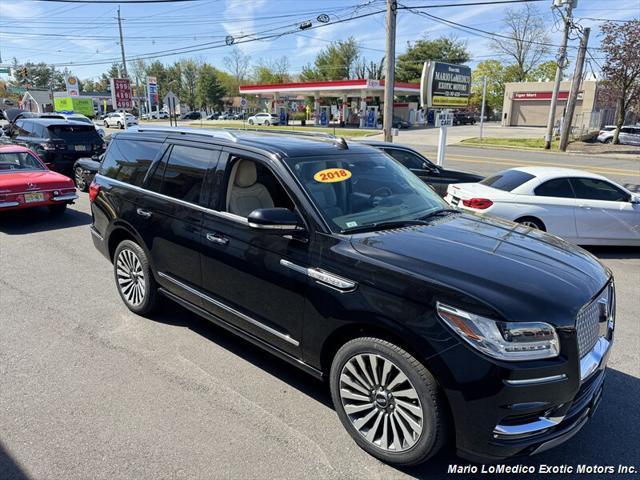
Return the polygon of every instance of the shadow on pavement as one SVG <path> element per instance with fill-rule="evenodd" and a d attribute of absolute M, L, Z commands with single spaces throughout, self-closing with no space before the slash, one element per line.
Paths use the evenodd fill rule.
<path fill-rule="evenodd" d="M 64 213 L 58 214 L 53 214 L 45 207 L 38 207 L 29 209 L 13 211 L 9 211 L 0 213 L 0 232 L 12 235 L 20 235 L 62 229 L 91 224 L 91 215 L 68 207 Z"/>
<path fill-rule="evenodd" d="M 6 451 L 1 442 L 0 443 L 0 478 L 3 480 L 28 480 L 29 478 L 21 468 L 13 457 Z"/>
<path fill-rule="evenodd" d="M 595 256 L 601 259 L 640 259 L 640 247 L 626 247 L 604 246 L 592 246 L 590 247 L 582 247 L 584 248 Z"/>
<path fill-rule="evenodd" d="M 634 465 L 640 472 L 640 445 L 637 441 L 637 429 L 640 424 L 640 410 L 637 403 L 640 396 L 640 379 L 613 369 L 608 369 L 602 401 L 594 416 L 578 434 L 564 444 L 536 456 L 510 460 L 502 463 L 536 466 L 542 464 L 553 466 L 569 465 L 575 468 L 579 465 Z M 152 318 L 154 321 L 186 327 L 283 381 L 327 407 L 333 409 L 328 387 L 315 379 L 258 347 L 215 325 L 167 300 L 166 308 Z M 468 465 L 468 462 L 456 456 L 453 447 L 448 447 L 426 464 L 416 467 L 397 469 L 416 478 L 434 479 L 457 478 L 478 478 L 478 475 L 469 476 L 447 473 L 449 465 Z M 559 475 L 546 474 L 543 478 L 577 478 L 579 475 Z M 616 478 L 616 475 L 598 474 L 597 478 Z M 508 475 L 513 478 L 526 478 L 526 475 Z M 491 474 L 484 474 L 484 478 L 492 478 Z"/>
<path fill-rule="evenodd" d="M 185 309 L 171 301 L 164 299 L 163 305 L 160 312 L 148 319 L 166 324 L 186 327 L 212 342 L 258 367 L 267 373 L 276 377 L 327 407 L 333 408 L 328 388 L 325 384 L 283 360 L 262 349 L 219 326 Z"/>

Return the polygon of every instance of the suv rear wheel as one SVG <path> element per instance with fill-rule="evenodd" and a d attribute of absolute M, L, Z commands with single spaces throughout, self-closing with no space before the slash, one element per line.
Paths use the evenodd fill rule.
<path fill-rule="evenodd" d="M 143 249 L 136 243 L 130 240 L 123 240 L 116 249 L 113 262 L 115 279 L 119 294 L 128 308 L 133 312 L 140 315 L 148 314 L 156 307 L 158 300 L 157 285 L 150 268 L 147 256 Z"/>
<path fill-rule="evenodd" d="M 439 450 L 445 441 L 446 427 L 446 416 L 444 402 L 435 380 L 423 364 L 402 348 L 392 343 L 378 338 L 364 337 L 349 341 L 338 350 L 331 366 L 330 383 L 333 402 L 341 422 L 358 445 L 370 454 L 385 462 L 398 465 L 414 465 L 425 461 Z"/>

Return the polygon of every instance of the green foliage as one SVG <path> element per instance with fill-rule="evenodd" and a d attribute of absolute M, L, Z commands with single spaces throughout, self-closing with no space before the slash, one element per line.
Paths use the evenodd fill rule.
<path fill-rule="evenodd" d="M 55 90 L 66 89 L 64 74 L 66 72 L 57 70 L 43 62 L 37 63 L 28 62 L 24 63 L 19 63 L 14 57 L 12 67 L 15 72 L 23 68 L 27 68 L 27 78 L 20 77 L 13 82 L 16 86 L 27 86 L 37 89 L 47 89 L 51 86 Z"/>
<path fill-rule="evenodd" d="M 289 82 L 291 79 L 289 72 L 289 63 L 287 57 L 283 56 L 281 59 L 274 61 L 267 62 L 261 61 L 254 69 L 254 74 L 253 81 L 258 84 L 281 83 Z"/>
<path fill-rule="evenodd" d="M 338 80 L 351 78 L 354 73 L 359 55 L 359 48 L 356 41 L 353 37 L 349 37 L 346 41 L 334 41 L 324 49 L 317 55 L 313 66 L 309 65 L 303 67 L 302 72 L 300 77 L 302 81 L 324 80 Z"/>
<path fill-rule="evenodd" d="M 441 37 L 434 40 L 421 39 L 413 43 L 407 42 L 407 52 L 398 57 L 395 75 L 396 81 L 411 82 L 419 82 L 420 80 L 424 62 L 430 60 L 439 61 L 456 64 L 462 64 L 470 60 L 470 53 L 468 52 L 466 42 L 447 37 Z"/>
<path fill-rule="evenodd" d="M 222 103 L 222 99 L 226 93 L 218 78 L 219 73 L 215 68 L 208 64 L 203 64 L 198 71 L 196 91 L 198 106 L 203 109 L 218 108 Z"/>

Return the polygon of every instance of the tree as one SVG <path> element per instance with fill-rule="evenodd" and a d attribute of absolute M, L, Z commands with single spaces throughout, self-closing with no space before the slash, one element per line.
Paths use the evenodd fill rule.
<path fill-rule="evenodd" d="M 198 105 L 201 109 L 207 110 L 214 107 L 218 107 L 222 104 L 222 99 L 225 95 L 225 90 L 218 79 L 218 71 L 212 66 L 206 63 L 201 65 L 198 71 L 196 89 L 196 93 Z"/>
<path fill-rule="evenodd" d="M 59 71 L 43 62 L 37 63 L 28 62 L 24 63 L 19 63 L 15 57 L 12 63 L 13 71 L 19 71 L 24 68 L 28 69 L 26 78 L 16 78 L 13 83 L 16 86 L 28 86 L 35 89 L 47 89 L 52 88 L 55 90 L 66 89 L 64 72 Z"/>
<path fill-rule="evenodd" d="M 499 60 L 486 60 L 478 64 L 472 73 L 472 83 L 470 104 L 480 108 L 482 100 L 483 79 L 486 75 L 487 80 L 486 101 L 486 105 L 489 110 L 488 115 L 494 111 L 502 109 L 504 95 L 506 74 L 506 68 Z"/>
<path fill-rule="evenodd" d="M 238 92 L 239 86 L 247 79 L 251 57 L 243 53 L 237 46 L 231 51 L 230 55 L 224 57 L 223 61 L 227 69 L 233 78 L 235 83 L 230 87 L 236 92 Z"/>
<path fill-rule="evenodd" d="M 359 55 L 359 48 L 356 41 L 353 37 L 349 37 L 346 41 L 334 41 L 324 49 L 318 53 L 313 66 L 309 65 L 302 68 L 301 79 L 304 81 L 319 80 L 336 80 L 352 78 L 355 73 L 356 66 Z"/>
<path fill-rule="evenodd" d="M 180 64 L 182 79 L 181 99 L 189 106 L 190 110 L 195 110 L 197 101 L 196 90 L 199 67 L 194 60 L 190 59 L 180 61 Z"/>
<path fill-rule="evenodd" d="M 362 58 L 362 60 L 356 65 L 355 70 L 355 74 L 356 78 L 361 79 L 375 79 L 379 80 L 384 78 L 384 66 L 385 56 L 383 56 L 379 62 L 371 61 L 367 62 L 366 58 Z"/>
<path fill-rule="evenodd" d="M 291 77 L 289 73 L 289 62 L 287 57 L 283 56 L 279 60 L 271 61 L 261 61 L 254 69 L 254 81 L 259 84 L 280 83 L 285 83 L 290 81 Z"/>
<path fill-rule="evenodd" d="M 398 57 L 395 74 L 396 81 L 411 82 L 420 82 L 424 62 L 429 60 L 438 61 L 455 64 L 461 64 L 469 61 L 470 55 L 467 49 L 466 42 L 450 37 L 441 37 L 434 40 L 422 39 L 413 43 L 407 42 L 407 51 Z"/>
<path fill-rule="evenodd" d="M 527 81 L 554 81 L 557 67 L 557 61 L 551 60 L 539 64 L 535 68 L 531 70 L 527 76 Z"/>
<path fill-rule="evenodd" d="M 549 52 L 549 37 L 542 16 L 537 8 L 528 3 L 519 9 L 507 8 L 503 22 L 506 30 L 503 34 L 506 38 L 497 38 L 493 40 L 492 47 L 495 52 L 514 62 L 516 75 L 515 81 L 526 81 L 531 71 L 539 65 L 541 61 Z"/>
<path fill-rule="evenodd" d="M 625 23 L 619 24 L 612 22 L 606 22 L 600 27 L 603 36 L 602 45 L 602 50 L 605 56 L 605 62 L 602 68 L 605 79 L 603 83 L 603 96 L 616 102 L 616 129 L 613 140 L 615 144 L 619 144 L 619 132 L 624 123 L 628 111 L 634 108 L 640 109 L 640 52 L 637 47 L 640 43 L 640 19 L 635 19 Z"/>

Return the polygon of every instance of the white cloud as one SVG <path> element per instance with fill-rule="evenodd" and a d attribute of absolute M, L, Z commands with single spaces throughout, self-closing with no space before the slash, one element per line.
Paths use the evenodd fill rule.
<path fill-rule="evenodd" d="M 228 35 L 232 36 L 238 40 L 242 41 L 241 36 L 256 33 L 257 28 L 254 22 L 258 16 L 258 11 L 267 4 L 267 0 L 255 0 L 250 2 L 243 0 L 228 0 L 223 14 L 224 22 L 222 25 Z M 253 54 L 257 52 L 263 51 L 269 48 L 271 41 L 262 41 L 258 42 L 254 42 L 238 43 L 238 48 L 246 54 Z"/>

